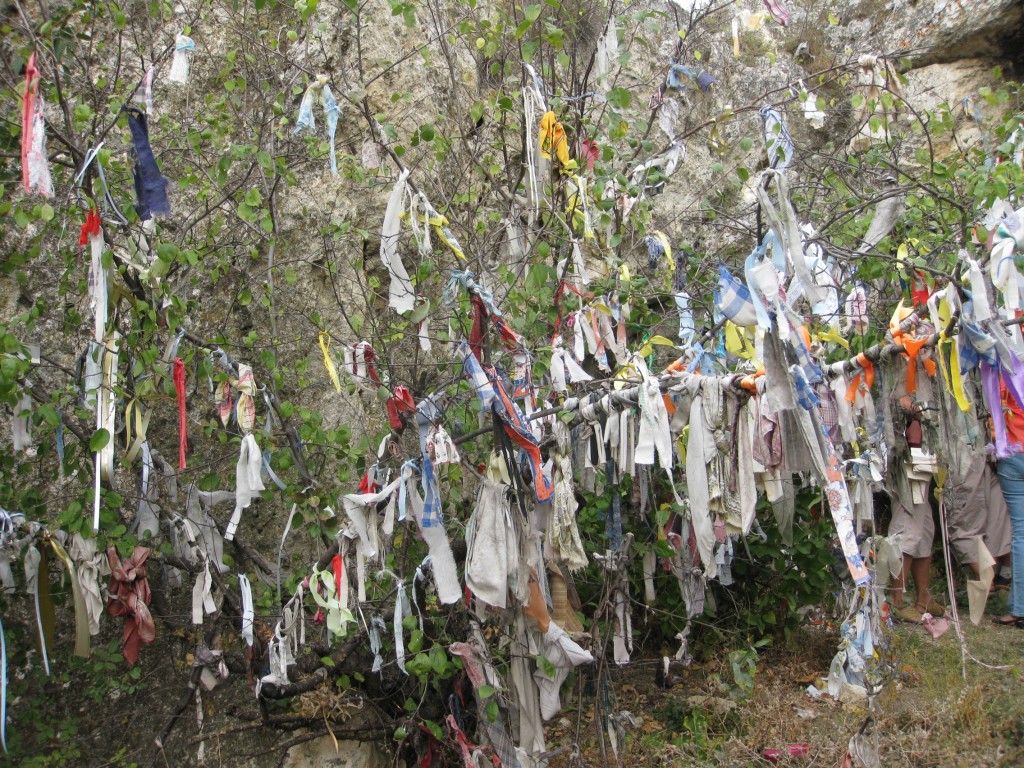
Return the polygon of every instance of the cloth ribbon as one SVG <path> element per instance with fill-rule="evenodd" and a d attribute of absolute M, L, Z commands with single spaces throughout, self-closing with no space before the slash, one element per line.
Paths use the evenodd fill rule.
<path fill-rule="evenodd" d="M 324 364 L 331 381 L 335 388 L 336 392 L 341 393 L 341 386 L 336 367 L 329 351 L 331 340 L 330 334 L 326 331 L 320 331 L 318 337 L 319 346 L 323 354 Z"/>
<path fill-rule="evenodd" d="M 1020 408 L 1024 409 L 1024 365 L 1015 356 L 1012 361 L 1013 371 L 1008 370 L 1000 365 L 994 366 L 982 359 L 981 365 L 982 385 L 983 393 L 992 421 L 996 459 L 1004 459 L 1024 450 L 1024 446 L 1012 445 L 1008 443 L 1000 385 L 1001 378 L 1006 390 L 1006 396 L 1013 399 Z"/>
<path fill-rule="evenodd" d="M 400 314 L 413 310 L 415 305 L 415 291 L 398 249 L 404 200 L 407 193 L 409 170 L 404 168 L 397 179 L 387 205 L 381 231 L 380 258 L 390 275 L 389 306 Z"/>
<path fill-rule="evenodd" d="M 133 399 L 126 405 L 124 418 L 125 430 L 126 462 L 132 465 L 146 443 L 146 436 L 151 415 L 151 411 L 144 411 L 138 399 Z"/>
<path fill-rule="evenodd" d="M 262 456 L 253 434 L 247 434 L 242 439 L 239 458 L 236 467 L 235 509 L 226 529 L 224 538 L 229 541 L 233 540 L 241 518 L 242 511 L 249 507 L 254 498 L 259 498 L 260 492 L 265 490 L 261 475 Z"/>
<path fill-rule="evenodd" d="M 179 418 L 179 469 L 186 470 L 186 454 L 188 450 L 187 431 L 187 413 L 185 379 L 185 366 L 182 358 L 176 357 L 173 362 L 173 380 L 176 392 Z"/>
<path fill-rule="evenodd" d="M 415 413 L 416 409 L 412 395 L 408 388 L 403 385 L 397 385 L 394 390 L 393 395 L 386 403 L 386 408 L 390 425 L 392 429 L 399 430 L 403 428 L 404 424 L 400 413 Z"/>
<path fill-rule="evenodd" d="M 381 381 L 374 364 L 377 358 L 375 349 L 367 341 L 361 341 L 344 347 L 344 367 L 347 373 L 351 374 L 363 386 L 368 378 L 376 387 L 381 387 Z"/>
<path fill-rule="evenodd" d="M 762 173 L 761 180 L 755 187 L 755 195 L 776 238 L 782 249 L 789 269 L 793 271 L 791 286 L 797 281 L 802 287 L 808 303 L 813 306 L 827 299 L 829 294 L 821 287 L 810 273 L 803 247 L 803 237 L 795 210 L 790 200 L 788 182 L 783 165 L 778 169 L 770 168 Z M 764 184 L 775 177 L 778 208 L 773 204 Z M 788 133 L 782 132 L 779 137 L 788 137 Z M 791 144 L 788 158 L 792 158 Z"/>
<path fill-rule="evenodd" d="M 204 558 L 203 569 L 197 576 L 192 595 L 192 623 L 196 626 L 202 626 L 204 616 L 216 612 L 216 604 L 212 595 L 212 579 L 208 558 Z"/>
<path fill-rule="evenodd" d="M 41 551 L 33 544 L 26 550 L 24 561 L 24 568 L 26 580 L 26 592 L 33 596 L 37 628 L 36 638 L 46 674 L 49 678 L 50 672 L 48 647 L 52 646 L 55 633 L 55 618 L 47 566 L 46 549 Z"/>
<path fill-rule="evenodd" d="M 405 655 L 403 625 L 404 616 L 412 616 L 404 582 L 398 581 L 396 587 L 395 607 L 393 617 L 393 631 L 396 656 L 396 664 L 403 674 L 408 675 L 405 664 Z"/>
<path fill-rule="evenodd" d="M 68 552 L 75 564 L 77 579 L 82 596 L 89 632 L 92 636 L 100 632 L 100 620 L 103 610 L 103 598 L 100 586 L 100 577 L 109 575 L 107 559 L 97 550 L 96 539 L 86 538 L 79 532 L 72 536 Z"/>
<path fill-rule="evenodd" d="M 759 112 L 762 122 L 765 138 L 767 155 L 769 167 L 781 171 L 786 170 L 792 162 L 794 151 L 794 146 L 792 138 L 786 126 L 782 114 L 770 104 L 761 108 Z"/>
<path fill-rule="evenodd" d="M 854 582 L 859 586 L 868 585 L 871 581 L 871 576 L 866 566 L 856 541 L 853 510 L 843 470 L 828 429 L 823 422 L 819 408 L 815 406 L 809 408 L 804 405 L 811 417 L 815 428 L 820 436 L 820 443 L 824 447 L 825 459 L 825 493 L 841 547 Z M 794 366 L 794 370 L 800 370 Z"/>
<path fill-rule="evenodd" d="M 328 632 L 340 638 L 347 635 L 348 625 L 355 622 L 355 618 L 348 606 L 349 590 L 347 571 L 344 567 L 342 555 L 339 553 L 332 558 L 330 569 L 319 570 L 314 566 L 310 582 L 311 594 L 318 606 L 326 612 L 326 624 Z"/>
<path fill-rule="evenodd" d="M 861 370 L 853 376 L 847 389 L 845 396 L 845 400 L 851 404 L 855 402 L 863 384 L 869 393 L 873 387 L 875 379 L 875 372 L 874 365 L 862 352 L 855 357 L 855 362 L 860 366 Z"/>
<path fill-rule="evenodd" d="M 177 34 L 175 42 L 175 47 L 170 70 L 167 78 L 170 83 L 187 84 L 190 70 L 190 55 L 195 49 L 195 43 L 191 38 L 183 34 Z"/>
<path fill-rule="evenodd" d="M 254 605 L 250 581 L 245 574 L 239 574 L 239 586 L 241 594 L 242 613 L 241 622 L 241 632 L 243 639 L 248 647 L 252 649 L 254 642 Z"/>
<path fill-rule="evenodd" d="M 920 353 L 928 341 L 928 337 L 914 338 L 902 329 L 902 323 L 909 319 L 913 310 L 904 306 L 902 299 L 890 321 L 890 330 L 894 343 L 901 345 L 908 360 L 908 366 L 906 376 L 906 387 L 908 395 L 917 391 L 917 364 Z M 935 361 L 929 358 L 920 360 L 929 376 L 934 376 L 936 369 Z"/>
<path fill-rule="evenodd" d="M 155 216 L 170 216 L 171 208 L 167 193 L 168 180 L 161 173 L 149 141 L 148 121 L 146 115 L 138 108 L 126 105 L 122 109 L 127 113 L 129 127 L 132 137 L 134 153 L 134 185 L 137 198 L 136 210 L 140 220 L 145 221 Z"/>
<path fill-rule="evenodd" d="M 33 51 L 25 65 L 25 81 L 23 95 L 21 146 L 23 184 L 26 193 L 37 191 L 46 198 L 53 195 L 52 181 L 47 161 L 44 112 L 45 104 L 44 98 L 39 92 L 40 73 L 36 63 L 36 55 Z"/>
<path fill-rule="evenodd" d="M 959 345 L 957 336 L 947 336 L 946 331 L 954 312 L 954 304 L 957 300 L 955 287 L 951 283 L 947 288 L 934 294 L 929 300 L 928 305 L 933 317 L 933 323 L 939 332 L 937 351 L 943 377 L 947 390 L 952 391 L 955 401 L 962 412 L 967 413 L 970 409 L 970 403 L 966 394 L 960 360 Z"/>
<path fill-rule="evenodd" d="M 507 436 L 516 444 L 525 451 L 531 463 L 535 495 L 538 503 L 544 503 L 552 497 L 553 486 L 543 472 L 539 441 L 532 431 L 526 418 L 518 406 L 508 395 L 499 377 L 492 371 L 487 374 L 496 397 L 492 405 L 493 410 L 497 415 Z"/>
<path fill-rule="evenodd" d="M 451 229 L 449 220 L 437 211 L 421 191 L 413 196 L 408 215 L 413 227 L 414 238 L 417 242 L 421 253 L 426 256 L 431 254 L 431 250 L 429 228 L 433 228 L 434 232 L 459 260 L 466 261 L 465 252 Z M 428 225 L 421 228 L 420 224 Z"/>
<path fill-rule="evenodd" d="M 557 119 L 553 111 L 548 111 L 543 116 L 540 123 L 539 136 L 540 156 L 545 159 L 551 160 L 554 153 L 563 169 L 574 167 L 569 157 L 568 143 L 565 132 L 561 124 Z"/>
<path fill-rule="evenodd" d="M 331 89 L 327 84 L 327 76 L 321 75 L 314 80 L 307 89 L 300 104 L 299 112 L 296 121 L 295 133 L 305 130 L 316 131 L 316 124 L 313 109 L 319 94 L 319 100 L 323 107 L 328 131 L 330 165 L 332 176 L 338 176 L 335 142 L 336 131 L 340 113 L 337 101 Z"/>
<path fill-rule="evenodd" d="M 774 20 L 783 27 L 787 26 L 789 19 L 789 15 L 782 0 L 763 0 L 765 6 Z"/>
<path fill-rule="evenodd" d="M 136 547 L 131 557 L 122 559 L 113 547 L 107 550 L 111 574 L 107 610 L 112 616 L 125 618 L 122 642 L 122 648 L 126 661 L 132 666 L 138 661 L 141 643 L 151 643 L 155 638 L 155 626 L 148 607 L 151 599 L 145 564 L 151 550 L 145 547 Z"/>
<path fill-rule="evenodd" d="M 867 332 L 869 326 L 867 298 L 867 289 L 862 283 L 858 282 L 848 295 L 845 302 L 845 313 L 846 319 L 843 327 L 843 331 L 852 331 L 861 335 Z"/>

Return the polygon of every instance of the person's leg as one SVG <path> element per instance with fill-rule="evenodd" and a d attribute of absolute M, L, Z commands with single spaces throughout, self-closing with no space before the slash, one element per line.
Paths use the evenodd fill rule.
<path fill-rule="evenodd" d="M 910 555 L 903 554 L 903 565 L 898 575 L 893 580 L 893 603 L 896 608 L 901 608 L 905 602 L 906 584 L 907 577 L 912 573 L 912 566 L 913 560 Z"/>
<path fill-rule="evenodd" d="M 910 570 L 913 577 L 915 588 L 915 608 L 922 614 L 927 612 L 937 616 L 943 615 L 944 609 L 940 611 L 942 607 L 932 599 L 929 588 L 930 572 L 932 558 L 928 557 L 912 559 Z"/>
<path fill-rule="evenodd" d="M 1004 621 L 1013 617 L 1024 618 L 1024 454 L 1016 454 L 999 462 L 997 471 L 1005 500 L 1008 508 L 1011 525 L 1011 553 L 1013 574 L 1011 579 L 1007 615 L 1003 616 Z"/>

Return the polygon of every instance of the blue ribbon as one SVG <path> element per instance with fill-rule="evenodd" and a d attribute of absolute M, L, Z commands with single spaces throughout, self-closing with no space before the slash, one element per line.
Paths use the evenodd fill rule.
<path fill-rule="evenodd" d="M 335 137 L 339 116 L 339 109 L 335 98 L 330 88 L 324 84 L 322 91 L 322 102 L 324 109 L 327 125 L 330 148 L 330 162 L 331 172 L 333 176 L 337 176 L 338 172 L 335 145 Z"/>
<path fill-rule="evenodd" d="M 61 471 L 63 471 L 65 456 L 65 446 L 63 424 L 63 420 L 61 415 L 58 411 L 58 423 L 55 430 L 56 450 L 61 467 Z"/>
<path fill-rule="evenodd" d="M 270 462 L 270 458 L 271 454 L 269 448 L 262 453 L 262 460 L 263 466 L 269 477 L 281 491 L 287 490 L 287 487 L 276 474 L 271 467 Z"/>
<path fill-rule="evenodd" d="M 793 140 L 785 124 L 781 113 L 771 105 L 765 105 L 759 112 L 763 123 L 769 167 L 784 170 L 791 164 L 794 152 Z M 780 147 L 782 151 L 780 156 Z"/>
<path fill-rule="evenodd" d="M 767 331 L 771 329 L 771 321 L 759 291 L 753 277 L 753 270 L 764 257 L 766 250 L 765 243 L 755 247 L 745 260 L 744 269 L 744 274 L 748 290 L 756 312 L 758 326 Z"/>
<path fill-rule="evenodd" d="M 169 182 L 161 173 L 150 144 L 147 117 L 142 111 L 134 107 L 125 105 L 123 109 L 127 113 L 129 126 L 132 136 L 135 160 L 133 172 L 134 176 L 134 185 L 137 198 L 136 210 L 140 220 L 145 221 L 155 216 L 170 216 L 171 208 L 166 189 Z"/>

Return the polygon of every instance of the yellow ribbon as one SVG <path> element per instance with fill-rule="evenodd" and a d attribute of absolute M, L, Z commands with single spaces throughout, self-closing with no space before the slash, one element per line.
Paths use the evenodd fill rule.
<path fill-rule="evenodd" d="M 970 406 L 964 386 L 959 356 L 957 336 L 947 337 L 946 330 L 952 316 L 952 307 L 948 296 L 944 296 L 938 306 L 938 313 L 940 324 L 937 348 L 939 353 L 940 365 L 947 389 L 953 392 L 956 403 L 962 412 L 969 412 Z M 943 353 L 943 348 L 949 346 L 948 371 L 946 358 Z"/>
<path fill-rule="evenodd" d="M 125 411 L 125 428 L 126 462 L 129 464 L 133 463 L 141 448 L 143 442 L 145 442 L 151 412 L 144 411 L 137 399 L 132 399 L 127 405 Z M 133 426 L 134 425 L 135 438 L 133 442 Z"/>
<path fill-rule="evenodd" d="M 329 333 L 325 331 L 321 331 L 318 338 L 319 344 L 323 354 L 324 359 L 324 363 L 330 378 L 337 392 L 341 393 L 341 386 L 337 371 L 333 360 L 329 352 L 331 337 Z"/>
<path fill-rule="evenodd" d="M 834 342 L 849 350 L 850 346 L 849 342 L 840 335 L 837 330 L 833 328 L 829 328 L 828 330 L 814 334 L 814 338 L 820 342 Z"/>
<path fill-rule="evenodd" d="M 583 232 L 584 238 L 594 238 L 595 234 L 592 228 L 588 223 L 586 213 L 586 197 L 588 193 L 586 187 L 586 180 L 574 174 L 569 174 L 569 178 L 572 182 L 573 191 L 567 195 L 566 214 L 571 223 Z"/>
<path fill-rule="evenodd" d="M 457 258 L 464 261 L 466 260 L 466 256 L 461 246 L 448 227 L 445 219 L 445 224 L 435 226 L 435 231 L 440 239 L 444 242 Z"/>
<path fill-rule="evenodd" d="M 570 168 L 574 167 L 569 157 L 567 139 L 563 127 L 557 119 L 553 111 L 548 111 L 542 118 L 539 131 L 539 139 L 541 156 L 545 159 L 551 160 L 552 151 L 556 155 L 559 162 L 563 168 Z"/>
<path fill-rule="evenodd" d="M 87 658 L 90 654 L 91 639 L 89 634 L 88 615 L 85 600 L 79 581 L 76 569 L 68 554 L 57 540 L 51 537 L 46 537 L 43 543 L 51 546 L 54 553 L 68 571 L 72 589 L 76 628 L 76 637 L 74 651 L 76 656 Z M 41 561 L 39 579 L 41 584 L 44 579 L 48 580 L 48 576 L 42 569 L 43 560 Z"/>
<path fill-rule="evenodd" d="M 492 452 L 484 475 L 493 482 L 498 483 L 503 483 L 507 485 L 511 483 L 507 465 L 504 458 L 500 453 Z"/>
<path fill-rule="evenodd" d="M 724 329 L 726 350 L 733 355 L 749 360 L 753 360 L 756 354 L 754 344 L 748 336 L 745 329 L 741 328 L 729 320 L 726 320 Z"/>
<path fill-rule="evenodd" d="M 416 216 L 419 221 L 428 224 L 433 227 L 436 234 L 453 253 L 458 258 L 462 260 L 466 260 L 466 256 L 462 247 L 449 229 L 450 223 L 448 219 L 444 216 L 435 211 L 431 207 L 432 215 L 417 213 Z M 409 214 L 403 213 L 401 217 L 406 218 Z"/>

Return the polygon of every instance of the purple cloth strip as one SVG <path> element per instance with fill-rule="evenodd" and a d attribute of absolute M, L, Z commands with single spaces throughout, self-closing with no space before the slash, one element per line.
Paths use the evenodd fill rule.
<path fill-rule="evenodd" d="M 985 360 L 981 361 L 982 384 L 984 397 L 992 419 L 995 451 L 996 458 L 1001 460 L 1023 451 L 1024 447 L 1018 444 L 1009 444 L 1000 394 L 1000 373 L 1007 389 L 1020 407 L 1024 410 L 1024 366 L 1014 355 L 1013 359 L 1014 371 L 1011 373 L 1004 368 L 1000 369 L 991 365 Z"/>

